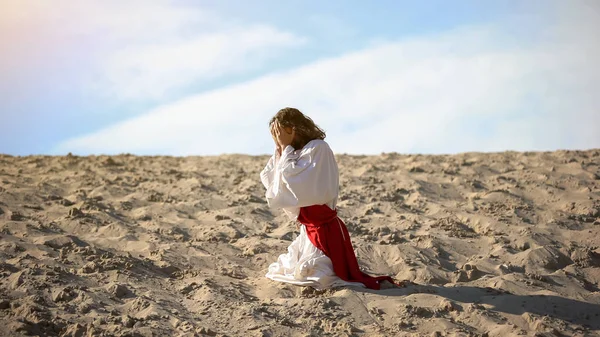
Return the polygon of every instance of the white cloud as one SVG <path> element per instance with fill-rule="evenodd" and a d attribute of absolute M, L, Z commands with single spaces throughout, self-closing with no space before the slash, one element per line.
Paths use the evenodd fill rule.
<path fill-rule="evenodd" d="M 13 78 L 21 77 L 23 71 L 36 64 L 42 64 L 41 68 L 50 68 L 57 65 L 46 61 L 52 55 L 62 55 L 53 59 L 65 59 L 93 66 L 93 69 L 77 69 L 86 74 L 85 80 L 93 79 L 93 85 L 89 90 L 122 100 L 161 100 L 168 94 L 193 84 L 201 84 L 225 76 L 238 74 L 259 68 L 288 48 L 297 47 L 306 42 L 305 38 L 266 25 L 238 22 L 197 6 L 178 4 L 166 1 L 151 1 L 133 0 L 127 1 L 105 0 L 70 1 L 66 0 L 42 1 L 30 1 L 6 0 L 0 18 L 0 40 L 6 42 L 11 47 L 0 55 L 0 71 L 14 73 Z"/>
<path fill-rule="evenodd" d="M 133 0 L 128 1 L 106 0 L 87 0 L 83 1 L 55 0 L 51 1 L 39 0 L 22 1 L 18 0 L 4 0 L 0 23 L 5 28 L 17 28 L 26 29 L 36 27 L 43 27 L 47 29 L 60 31 L 65 36 L 95 34 L 100 32 L 103 36 L 94 35 L 94 38 L 119 39 L 140 39 L 140 37 L 151 38 L 179 32 L 183 25 L 206 24 L 215 25 L 219 23 L 215 14 L 200 8 L 185 6 L 175 6 L 166 1 L 155 1 Z"/>
<path fill-rule="evenodd" d="M 596 95 L 600 86 L 600 43 L 588 37 L 599 29 L 597 16 L 588 14 L 566 15 L 570 21 L 559 24 L 542 39 L 527 43 L 504 36 L 500 26 L 470 27 L 438 35 L 384 43 L 346 55 L 316 62 L 287 72 L 268 75 L 249 82 L 200 94 L 160 107 L 140 116 L 88 135 L 65 141 L 56 148 L 56 153 L 119 153 L 197 155 L 228 153 L 271 153 L 272 145 L 267 126 L 268 119 L 282 106 L 297 106 L 328 131 L 328 139 L 335 152 L 359 153 L 400 152 L 444 152 L 518 150 L 535 150 L 600 147 L 600 102 Z"/>
<path fill-rule="evenodd" d="M 304 41 L 289 33 L 279 31 L 271 27 L 258 25 L 246 26 L 213 33 L 201 34 L 192 38 L 178 39 L 158 44 L 145 44 L 125 48 L 116 53 L 107 61 L 105 74 L 107 82 L 102 85 L 110 87 L 115 95 L 126 98 L 160 98 L 170 90 L 180 88 L 195 82 L 205 82 L 219 77 L 225 74 L 234 74 L 260 67 L 267 60 L 279 54 L 277 50 L 283 47 L 296 47 Z"/>

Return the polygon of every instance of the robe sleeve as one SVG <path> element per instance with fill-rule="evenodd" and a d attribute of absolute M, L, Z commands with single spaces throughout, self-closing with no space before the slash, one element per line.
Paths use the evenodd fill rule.
<path fill-rule="evenodd" d="M 266 197 L 270 207 L 288 209 L 288 214 L 290 214 L 289 210 L 317 204 L 325 204 L 337 198 L 339 185 L 339 174 L 334 155 L 326 142 L 319 140 L 311 142 L 300 151 L 296 151 L 290 146 L 285 148 L 280 157 L 276 154 L 272 156 L 266 166 L 261 173 L 261 180 L 267 190 Z M 291 213 L 297 213 L 292 210 Z"/>

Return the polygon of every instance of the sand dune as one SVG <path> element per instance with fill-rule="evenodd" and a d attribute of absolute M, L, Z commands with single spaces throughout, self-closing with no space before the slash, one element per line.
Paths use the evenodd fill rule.
<path fill-rule="evenodd" d="M 165 157 L 109 156 L 22 157 L 0 156 L 0 321 L 3 335 L 118 336 L 405 336 L 599 336 L 600 328 L 600 150 L 527 153 L 464 154 L 448 156 L 382 154 L 378 156 L 337 156 L 341 174 L 340 215 L 349 228 L 360 264 L 371 274 L 387 274 L 414 282 L 406 288 L 377 291 L 343 288 L 320 292 L 274 282 L 263 277 L 269 263 L 285 250 L 298 231 L 282 212 L 268 209 L 258 175 L 268 158 L 238 155 L 211 157 Z"/>

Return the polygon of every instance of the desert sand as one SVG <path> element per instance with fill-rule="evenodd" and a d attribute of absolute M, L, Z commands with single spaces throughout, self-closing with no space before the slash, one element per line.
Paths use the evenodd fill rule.
<path fill-rule="evenodd" d="M 318 292 L 265 279 L 266 269 L 297 235 L 296 225 L 279 210 L 268 209 L 259 176 L 268 156 L 231 155 L 208 157 L 71 156 L 0 156 L 0 335 L 91 336 L 557 336 L 600 336 L 600 150 L 583 151 L 479 153 L 437 156 L 388 154 L 372 156 L 337 155 L 341 176 L 339 215 L 349 228 L 360 265 L 369 273 L 413 281 L 407 287 L 377 291 L 344 287 Z"/>

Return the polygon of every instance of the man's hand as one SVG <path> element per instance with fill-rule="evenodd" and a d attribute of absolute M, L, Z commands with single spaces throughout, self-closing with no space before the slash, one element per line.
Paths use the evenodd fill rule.
<path fill-rule="evenodd" d="M 275 128 L 276 122 L 274 122 L 270 125 L 270 129 L 271 135 L 275 144 L 276 150 L 278 155 L 281 155 L 282 149 L 279 143 L 275 134 Z"/>
<path fill-rule="evenodd" d="M 279 146 L 281 151 L 289 145 L 291 145 L 294 139 L 295 134 L 295 130 L 292 128 L 285 128 L 281 126 L 277 120 L 273 124 L 273 129 L 276 142 Z"/>

